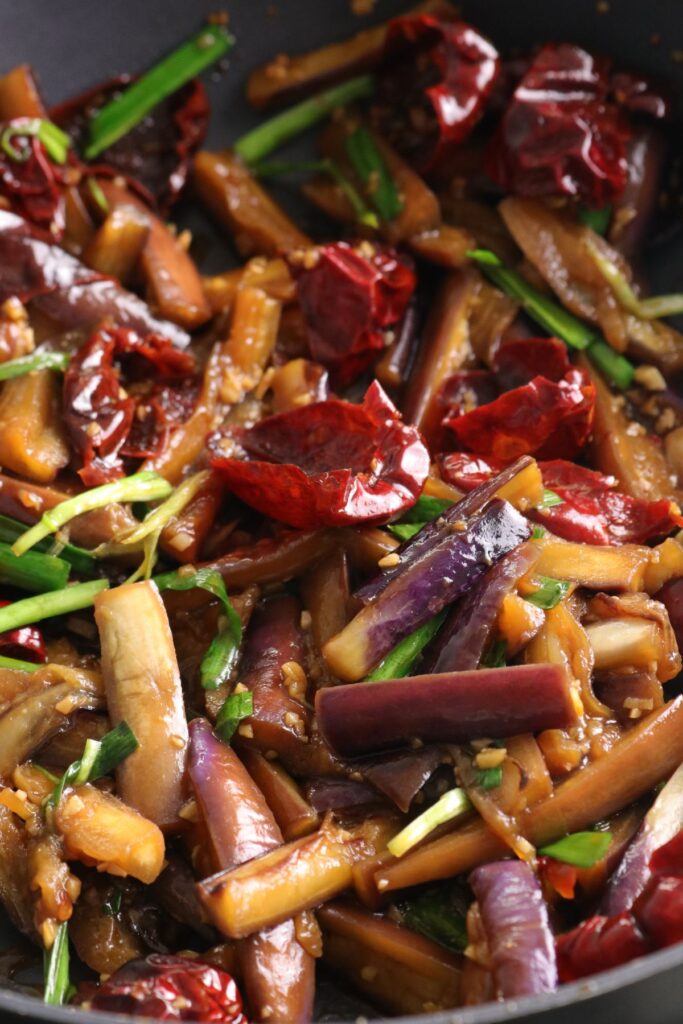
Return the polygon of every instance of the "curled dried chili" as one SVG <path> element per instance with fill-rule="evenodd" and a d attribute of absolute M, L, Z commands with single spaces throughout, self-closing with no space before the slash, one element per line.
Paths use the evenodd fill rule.
<path fill-rule="evenodd" d="M 155 334 L 140 335 L 126 328 L 103 328 L 94 333 L 73 357 L 65 374 L 63 394 L 64 419 L 72 445 L 80 460 L 79 475 L 87 486 L 94 486 L 124 475 L 122 456 L 143 457 L 158 453 L 163 446 L 173 417 L 179 423 L 180 408 L 164 407 L 158 395 L 132 394 L 123 389 L 115 359 L 130 357 L 152 366 L 158 376 L 168 381 L 185 379 L 193 373 L 195 365 L 194 356 L 178 350 L 167 339 Z"/>
<path fill-rule="evenodd" d="M 626 148 L 630 135 L 628 122 L 617 105 L 610 100 L 609 62 L 571 44 L 548 44 L 540 50 L 516 88 L 488 151 L 487 168 L 496 183 L 508 192 L 529 197 L 564 195 L 579 197 L 592 207 L 599 208 L 619 198 L 626 186 L 628 174 Z"/>
<path fill-rule="evenodd" d="M 372 383 L 360 406 L 333 398 L 264 419 L 252 427 L 211 441 L 212 466 L 219 471 L 233 492 L 246 503 L 277 520 L 305 529 L 326 525 L 337 526 L 385 520 L 412 505 L 418 497 L 429 469 L 429 455 L 416 428 L 403 424 L 399 414 L 377 382 Z M 242 447 L 245 458 L 234 457 L 235 441 Z"/>
<path fill-rule="evenodd" d="M 474 28 L 465 22 L 444 22 L 430 15 L 397 18 L 390 25 L 386 39 L 383 64 L 377 78 L 377 102 L 375 113 L 378 126 L 392 144 L 424 172 L 429 172 L 447 153 L 468 136 L 481 116 L 500 70 L 500 58 L 492 44 Z"/>
<path fill-rule="evenodd" d="M 331 370 L 338 386 L 345 385 L 366 368 L 388 342 L 388 330 L 400 321 L 415 289 L 416 276 L 410 259 L 388 248 L 367 242 L 354 246 L 344 242 L 337 242 L 290 257 L 290 265 L 297 282 L 297 296 L 303 313 L 310 352 L 313 358 Z"/>

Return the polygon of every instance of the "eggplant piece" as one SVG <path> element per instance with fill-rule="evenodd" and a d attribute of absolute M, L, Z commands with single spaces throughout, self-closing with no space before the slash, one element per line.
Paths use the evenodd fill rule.
<path fill-rule="evenodd" d="M 527 665 L 462 672 L 454 672 L 340 686 L 319 691 L 316 697 L 316 711 L 320 732 L 333 751 L 344 757 L 353 757 L 408 744 L 416 738 L 425 743 L 461 743 L 484 737 L 501 738 L 548 728 L 564 728 L 576 724 L 577 716 L 570 678 L 558 665 Z"/>
<path fill-rule="evenodd" d="M 652 557 L 650 548 L 641 545 L 625 544 L 618 546 L 601 546 L 568 542 L 548 536 L 539 541 L 540 555 L 535 568 L 538 573 L 552 578 L 572 581 L 578 585 L 595 590 L 642 591 L 646 573 Z"/>
<path fill-rule="evenodd" d="M 9 121 L 22 117 L 43 119 L 47 117 L 47 112 L 40 95 L 31 67 L 25 63 L 13 68 L 0 79 L 0 121 Z"/>
<path fill-rule="evenodd" d="M 146 217 L 132 205 L 120 203 L 106 218 L 88 241 L 82 253 L 83 262 L 97 272 L 117 279 L 123 284 L 129 284 L 134 278 L 139 259 L 149 234 L 149 227 Z"/>
<path fill-rule="evenodd" d="M 151 306 L 163 317 L 190 331 L 202 326 L 211 317 L 212 312 L 204 293 L 201 278 L 194 262 L 178 238 L 159 217 L 131 192 L 105 179 L 98 182 L 113 214 L 120 210 L 132 207 L 147 225 L 147 235 L 140 253 L 140 270 L 147 287 L 147 296 Z"/>
<path fill-rule="evenodd" d="M 356 591 L 354 596 L 365 604 L 375 599 L 393 579 L 405 571 L 407 566 L 425 554 L 442 539 L 447 532 L 453 529 L 453 525 L 481 512 L 491 499 L 496 496 L 514 502 L 510 489 L 532 469 L 540 477 L 536 463 L 529 456 L 523 456 L 511 465 L 458 500 L 438 518 L 428 523 L 412 538 L 400 545 L 393 543 L 390 551 L 396 550 L 400 557 L 400 565 L 384 569 Z M 428 478 L 424 491 L 438 497 L 451 497 L 450 490 L 448 494 L 434 494 L 430 487 L 430 483 L 441 483 Z M 388 551 L 378 546 L 374 559 L 375 564 Z"/>
<path fill-rule="evenodd" d="M 630 282 L 630 269 L 619 253 L 600 236 L 537 200 L 512 197 L 503 200 L 499 208 L 506 225 L 526 257 L 572 313 L 598 326 L 612 347 L 619 351 L 627 350 L 639 358 L 655 364 L 665 373 L 683 369 L 683 348 L 681 336 L 674 328 L 661 321 L 643 319 L 621 306 L 613 290 L 595 261 L 593 251 L 613 265 Z"/>
<path fill-rule="evenodd" d="M 95 616 L 102 646 L 102 668 L 110 717 L 113 725 L 126 720 L 137 739 L 140 747 L 117 768 L 118 792 L 126 803 L 157 824 L 168 829 L 179 826 L 178 813 L 184 798 L 184 779 L 188 741 L 188 730 L 179 671 L 167 614 L 156 585 L 150 581 L 125 585 L 100 593 L 95 601 Z"/>
<path fill-rule="evenodd" d="M 627 160 L 628 168 L 628 180 L 623 193 L 614 208 L 609 236 L 609 240 L 627 261 L 636 261 L 643 251 L 651 221 L 658 207 L 667 148 L 665 140 L 660 130 L 653 126 L 640 124 L 636 127 L 629 144 Z"/>
<path fill-rule="evenodd" d="M 557 786 L 552 794 L 527 809 L 520 820 L 521 832 L 536 846 L 544 845 L 564 835 L 590 827 L 647 794 L 653 787 L 670 776 L 683 763 L 683 697 L 679 697 L 663 708 L 642 719 L 605 754 Z M 449 834 L 425 844 L 397 861 L 387 859 L 376 867 L 375 880 L 381 893 L 456 875 L 468 871 L 482 863 L 498 859 L 507 853 L 506 847 L 481 821 L 475 821 Z"/>
<path fill-rule="evenodd" d="M 270 382 L 273 414 L 287 412 L 304 405 L 327 400 L 330 396 L 328 372 L 322 365 L 303 358 L 295 358 L 274 369 Z"/>
<path fill-rule="evenodd" d="M 305 605 L 311 617 L 311 636 L 316 647 L 319 652 L 326 642 L 345 627 L 349 618 L 350 600 L 351 602 L 347 552 L 343 548 L 339 548 L 310 569 L 302 579 L 302 594 Z"/>
<path fill-rule="evenodd" d="M 446 950 L 443 946 L 392 921 L 379 917 L 348 902 L 336 901 L 323 906 L 318 913 L 324 941 L 324 961 L 343 979 L 384 1009 L 393 1014 L 417 1014 L 454 1008 L 460 1004 L 463 958 Z"/>
<path fill-rule="evenodd" d="M 31 694 L 0 717 L 0 778 L 8 778 L 13 770 L 49 739 L 68 726 L 70 714 L 83 709 L 92 710 L 100 708 L 103 703 L 101 696 L 91 691 L 76 688 L 71 681 L 65 681 Z"/>
<path fill-rule="evenodd" d="M 196 568 L 211 568 L 219 571 L 228 590 L 241 588 L 256 584 L 282 583 L 300 574 L 335 548 L 339 542 L 338 531 L 329 529 L 310 531 L 283 531 L 276 539 L 266 538 L 243 549 L 236 549 L 221 558 L 199 564 Z"/>
<path fill-rule="evenodd" d="M 369 850 L 368 843 L 362 838 L 354 838 L 346 831 L 326 823 L 319 831 L 284 845 L 231 870 L 223 871 L 203 880 L 199 885 L 200 897 L 214 924 L 228 937 L 239 939 L 282 922 L 303 911 L 314 908 L 351 886 L 353 862 Z"/>
<path fill-rule="evenodd" d="M 394 339 L 375 365 L 375 376 L 398 405 L 397 395 L 400 395 L 411 371 L 417 354 L 418 334 L 422 326 L 423 316 L 415 295 L 413 295 L 400 322 L 394 329 Z"/>
<path fill-rule="evenodd" d="M 142 333 L 157 333 L 167 338 L 178 348 L 186 348 L 191 338 L 185 331 L 169 321 L 154 317 L 145 303 L 134 294 L 125 290 L 116 282 L 93 271 L 59 247 L 48 242 L 23 219 L 5 210 L 0 210 L 0 304 L 10 297 L 19 296 L 24 301 L 32 300 L 32 304 L 66 330 L 73 328 L 82 329 L 99 327 L 105 319 Z"/>
<path fill-rule="evenodd" d="M 34 937 L 33 914 L 32 901 L 29 888 L 28 865 L 27 834 L 24 826 L 7 807 L 0 805 L 0 902 L 15 926 L 22 934 Z"/>
<path fill-rule="evenodd" d="M 498 997 L 505 999 L 554 991 L 558 983 L 558 976 L 553 935 L 550 926 L 547 907 L 538 881 L 531 868 L 524 862 L 503 861 L 478 867 L 468 878 L 478 902 L 484 930 L 487 940 Z"/>
<path fill-rule="evenodd" d="M 55 829 L 64 838 L 66 858 L 71 859 L 82 859 L 89 864 L 96 862 L 99 871 L 109 871 L 116 876 L 129 875 L 146 884 L 154 882 L 161 872 L 164 863 L 165 849 L 163 834 L 157 826 L 134 809 L 115 797 L 88 784 L 74 788 L 67 788 L 54 811 Z"/>
<path fill-rule="evenodd" d="M 106 715 L 87 711 L 76 713 L 65 730 L 55 736 L 39 749 L 38 756 L 39 762 L 63 772 L 71 763 L 79 759 L 82 755 L 84 746 L 88 739 L 99 741 L 110 731 L 111 726 Z"/>
<path fill-rule="evenodd" d="M 524 544 L 505 556 L 483 576 L 479 582 L 449 615 L 439 632 L 424 653 L 420 666 L 421 675 L 427 674 L 464 671 L 477 668 L 493 633 L 505 596 L 510 593 L 518 580 L 535 566 L 540 553 L 536 545 Z"/>
<path fill-rule="evenodd" d="M 172 519 L 162 531 L 159 544 L 161 549 L 182 564 L 194 564 L 198 559 L 199 553 L 211 533 L 226 492 L 225 486 L 217 473 L 210 472 L 206 480 L 201 486 L 195 496 L 180 514 Z"/>
<path fill-rule="evenodd" d="M 439 766 L 444 760 L 443 752 L 437 747 L 424 747 L 410 752 L 401 752 L 370 763 L 363 764 L 360 770 L 364 778 L 384 796 L 390 800 L 402 811 L 407 813 L 415 797 Z"/>
<path fill-rule="evenodd" d="M 238 251 L 242 256 L 263 255 L 276 257 L 293 249 L 310 247 L 312 242 L 273 201 L 240 160 L 227 150 L 216 154 L 202 149 L 195 157 L 193 174 L 194 190 L 197 197 L 219 224 L 225 228 L 232 237 Z"/>
<path fill-rule="evenodd" d="M 561 666 L 575 682 L 585 713 L 595 718 L 612 718 L 610 709 L 595 697 L 592 685 L 593 672 L 595 664 L 594 653 L 585 630 L 574 613 L 571 602 L 565 599 L 545 613 L 542 625 L 524 651 L 525 663 L 551 663 Z"/>
<path fill-rule="evenodd" d="M 346 145 L 348 138 L 362 126 L 372 139 L 375 148 L 380 155 L 402 200 L 402 207 L 397 216 L 390 220 L 382 220 L 378 233 L 391 244 L 410 243 L 414 237 L 438 231 L 441 221 L 441 213 L 437 198 L 421 177 L 416 172 L 377 132 L 365 125 L 355 116 L 346 113 L 330 119 L 320 138 L 320 147 L 323 154 L 334 162 L 347 180 L 351 180 L 370 203 L 372 202 L 371 185 L 366 184 L 360 178 L 348 156 Z M 344 199 L 349 206 L 348 221 L 352 224 L 357 224 L 357 214 L 344 194 Z"/>
<path fill-rule="evenodd" d="M 90 969 L 100 974 L 110 974 L 132 960 L 144 957 L 148 951 L 148 947 L 132 929 L 121 914 L 105 912 L 103 908 L 108 890 L 99 879 L 93 884 L 86 883 L 69 922 L 69 935 L 78 956 Z"/>
<path fill-rule="evenodd" d="M 603 474 L 616 477 L 620 490 L 633 497 L 651 501 L 666 499 L 676 500 L 677 494 L 671 479 L 671 471 L 660 443 L 645 432 L 633 429 L 633 420 L 626 415 L 621 396 L 613 394 L 605 380 L 586 358 L 579 356 L 579 364 L 589 375 L 595 388 L 595 415 L 592 440 L 590 444 L 593 465 Z"/>
<path fill-rule="evenodd" d="M 359 72 L 375 67 L 383 56 L 385 39 L 389 23 L 385 22 L 359 33 L 344 41 L 328 45 L 303 54 L 292 56 L 280 54 L 270 63 L 258 68 L 250 74 L 247 86 L 247 98 L 254 107 L 261 108 L 277 103 L 288 103 L 299 97 L 346 79 Z M 453 20 L 457 15 L 456 9 L 446 0 L 426 0 L 405 13 L 411 15 L 429 14 L 439 18 Z"/>
<path fill-rule="evenodd" d="M 190 776 L 210 843 L 212 863 L 217 870 L 225 870 L 278 849 L 282 842 L 282 835 L 263 796 L 234 752 L 214 735 L 207 721 L 195 718 L 191 724 Z M 289 918 L 271 927 L 256 929 L 238 944 L 238 956 L 252 1013 L 258 1020 L 268 1020 L 278 1024 L 305 1024 L 311 1018 L 314 986 L 314 962 L 297 939 L 295 923 Z M 226 932 L 223 916 L 215 911 L 215 901 L 206 898 L 208 879 L 198 885 L 200 899 L 219 930 Z"/>
<path fill-rule="evenodd" d="M 177 922 L 193 931 L 207 945 L 215 942 L 216 932 L 208 923 L 196 890 L 196 882 L 190 864 L 178 854 L 169 853 L 165 867 L 153 886 L 152 894 L 153 898 L 165 912 Z"/>
<path fill-rule="evenodd" d="M 470 265 L 468 253 L 472 248 L 476 246 L 473 237 L 461 229 L 448 224 L 441 223 L 436 229 L 411 236 L 408 244 L 413 254 L 419 258 L 449 270 L 456 271 Z"/>
<path fill-rule="evenodd" d="M 440 287 L 423 332 L 409 391 L 405 398 L 403 411 L 405 421 L 414 424 L 425 437 L 432 449 L 441 438 L 441 420 L 444 413 L 438 400 L 439 393 L 445 381 L 461 367 L 472 354 L 469 338 L 468 316 L 476 292 L 477 276 L 469 271 L 455 271 L 447 276 Z"/>
<path fill-rule="evenodd" d="M 266 758 L 256 750 L 244 746 L 240 751 L 240 756 L 250 775 L 263 794 L 284 837 L 287 841 L 295 839 L 314 831 L 319 825 L 318 808 L 314 808 L 304 796 L 297 784 L 277 762 Z"/>
<path fill-rule="evenodd" d="M 247 635 L 240 673 L 241 684 L 253 693 L 253 711 L 246 724 L 240 728 L 240 736 L 248 739 L 261 749 L 278 751 L 295 750 L 308 740 L 310 714 L 305 706 L 305 676 L 301 667 L 304 660 L 303 638 L 300 625 L 301 607 L 297 599 L 288 595 L 278 595 L 269 600 L 253 614 Z M 299 689 L 302 677 L 304 681 L 304 690 Z"/>
<path fill-rule="evenodd" d="M 43 487 L 26 481 L 18 480 L 0 473 L 0 514 L 6 515 L 32 526 L 47 511 L 71 496 L 51 487 Z M 106 507 L 93 510 L 77 517 L 70 522 L 68 528 L 70 539 L 75 543 L 91 548 L 111 540 L 114 534 L 125 531 L 136 525 L 137 521 L 126 507 L 117 503 L 110 503 Z"/>
<path fill-rule="evenodd" d="M 650 668 L 659 680 L 664 683 L 674 679 L 681 670 L 681 659 L 675 635 L 665 605 L 642 594 L 627 594 L 615 595 L 597 594 L 589 603 L 586 629 L 594 649 L 596 668 L 632 667 Z M 623 642 L 623 650 L 619 649 L 619 634 Z M 608 626 L 613 627 L 613 633 L 609 633 Z"/>
<path fill-rule="evenodd" d="M 323 654 L 332 671 L 344 681 L 355 681 L 367 674 L 397 643 L 471 588 L 498 559 L 528 538 L 531 531 L 528 522 L 507 502 L 495 498 L 481 513 L 468 520 L 454 518 L 452 509 L 437 523 L 435 543 L 418 558 L 400 566 L 400 571 L 372 603 L 365 606 L 345 628 L 325 645 Z"/>
<path fill-rule="evenodd" d="M 262 288 L 245 286 L 238 291 L 233 308 L 230 335 L 222 350 L 219 396 L 222 402 L 236 404 L 242 401 L 259 383 L 273 352 L 278 334 L 281 311 L 281 303 L 270 297 Z"/>
<path fill-rule="evenodd" d="M 647 884 L 651 874 L 649 864 L 653 853 L 676 836 L 683 827 L 683 764 L 674 773 L 659 794 L 645 816 L 638 832 L 627 848 L 617 869 L 610 879 L 602 901 L 600 912 L 606 916 L 614 916 L 630 909 Z"/>
<path fill-rule="evenodd" d="M 375 788 L 366 782 L 347 778 L 321 778 L 313 780 L 307 784 L 306 789 L 307 795 L 312 807 L 318 812 L 323 813 L 329 811 L 349 811 L 358 808 L 369 808 L 383 800 Z"/>
<path fill-rule="evenodd" d="M 0 391 L 0 448 L 3 466 L 12 472 L 41 484 L 49 484 L 70 461 L 70 451 L 61 415 L 59 380 L 53 371 L 47 369 L 37 371 L 6 381 Z"/>

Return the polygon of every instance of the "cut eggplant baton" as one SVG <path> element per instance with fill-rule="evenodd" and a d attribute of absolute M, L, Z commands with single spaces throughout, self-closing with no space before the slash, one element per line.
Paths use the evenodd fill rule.
<path fill-rule="evenodd" d="M 474 586 L 492 564 L 529 537 L 531 531 L 527 522 L 510 504 L 495 498 L 484 510 L 469 521 L 463 519 L 444 518 L 432 545 L 424 546 L 422 555 L 409 563 L 370 604 L 365 607 L 344 629 L 326 644 L 323 653 L 332 671 L 343 680 L 351 682 L 363 677 L 402 639 Z"/>
<path fill-rule="evenodd" d="M 113 725 L 125 720 L 131 727 L 139 743 L 139 749 L 123 762 L 117 772 L 118 791 L 124 801 L 160 826 L 169 828 L 178 826 L 178 814 L 183 798 L 183 779 L 187 754 L 188 732 L 179 670 L 167 615 L 156 585 L 150 581 L 119 586 L 99 595 L 95 603 L 95 615 L 102 645 L 102 668 L 110 717 Z"/>
<path fill-rule="evenodd" d="M 483 737 L 499 738 L 550 728 L 564 728 L 576 723 L 576 711 L 569 677 L 558 665 L 520 666 L 438 674 L 328 688 L 317 692 L 316 703 L 320 732 L 334 751 L 343 756 L 354 757 L 407 744 L 416 739 L 426 743 L 459 743 Z"/>

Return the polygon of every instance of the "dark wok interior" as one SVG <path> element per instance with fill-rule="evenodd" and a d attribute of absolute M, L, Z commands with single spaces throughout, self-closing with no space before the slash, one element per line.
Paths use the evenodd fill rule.
<path fill-rule="evenodd" d="M 0 7 L 0 71 L 24 60 L 38 69 L 43 93 L 54 103 L 116 73 L 144 68 L 194 30 L 202 17 L 216 8 L 215 0 L 86 0 L 24 0 L 23 4 L 6 0 Z M 608 5 L 589 0 L 550 3 L 546 0 L 465 0 L 460 5 L 465 16 L 507 50 L 547 40 L 567 40 L 613 55 L 624 64 L 668 79 L 683 100 L 683 0 L 612 0 Z M 208 144 L 218 148 L 256 122 L 242 95 L 245 73 L 278 52 L 309 49 L 406 9 L 401 0 L 379 0 L 370 15 L 362 19 L 351 16 L 349 0 L 233 0 L 228 4 L 232 28 L 238 41 L 226 71 L 206 78 L 213 109 Z M 683 988 L 683 947 L 674 947 L 590 980 L 566 986 L 553 996 L 421 1017 L 436 1024 L 484 1024 L 515 1019 L 561 1024 L 621 1020 L 626 1024 L 679 1022 Z M 0 992 L 0 1019 L 125 1021 L 130 1019 L 44 1006 L 15 991 Z M 674 291 L 683 289 L 683 233 L 672 232 L 651 253 L 653 278 L 657 291 Z M 229 250 L 200 212 L 183 210 L 176 219 L 191 226 L 207 270 L 224 268 Z M 373 1011 L 330 984 L 322 986 L 319 1020 L 352 1020 Z M 310 207 L 294 204 L 286 189 L 273 190 L 305 226 L 311 223 Z M 0 946 L 12 943 L 9 926 L 0 929 Z"/>

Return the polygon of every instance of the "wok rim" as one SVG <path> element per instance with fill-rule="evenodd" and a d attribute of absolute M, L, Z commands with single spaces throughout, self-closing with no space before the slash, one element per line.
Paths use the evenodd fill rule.
<path fill-rule="evenodd" d="M 683 966 L 683 942 L 588 978 L 564 985 L 554 992 L 457 1009 L 390 1018 L 398 1024 L 502 1024 L 509 1021 L 532 1020 L 536 1015 L 570 1005 L 579 1007 L 592 1000 L 616 991 L 627 991 L 628 987 L 674 968 Z M 151 1018 L 84 1009 L 76 1006 L 53 1006 L 42 1003 L 39 997 L 0 988 L 0 1009 L 25 1017 L 62 1024 L 88 1020 L 94 1024 L 130 1024 L 131 1020 L 147 1020 Z M 389 1019 L 385 1016 L 367 1020 L 367 1024 L 378 1024 Z M 358 1017 L 342 1024 L 357 1024 L 366 1018 Z"/>

